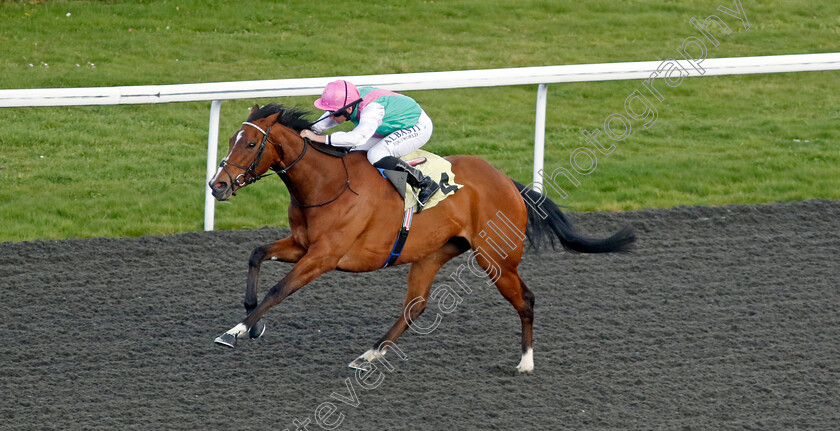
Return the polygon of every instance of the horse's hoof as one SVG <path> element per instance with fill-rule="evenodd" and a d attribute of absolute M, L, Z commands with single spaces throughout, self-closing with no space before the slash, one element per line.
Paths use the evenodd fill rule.
<path fill-rule="evenodd" d="M 358 357 L 347 366 L 353 369 L 360 370 L 365 372 L 370 371 L 373 366 L 370 362 L 366 361 L 363 357 Z"/>
<path fill-rule="evenodd" d="M 264 333 L 266 329 L 266 325 L 265 324 L 261 322 L 257 322 L 248 332 L 250 340 L 251 339 L 256 339 L 261 337 Z"/>
<path fill-rule="evenodd" d="M 214 341 L 216 344 L 232 348 L 235 348 L 236 342 L 236 336 L 228 333 L 225 333 L 215 339 Z"/>
<path fill-rule="evenodd" d="M 529 347 L 523 354 L 520 362 L 516 368 L 519 373 L 528 373 L 533 372 L 534 368 L 533 354 L 533 350 Z"/>

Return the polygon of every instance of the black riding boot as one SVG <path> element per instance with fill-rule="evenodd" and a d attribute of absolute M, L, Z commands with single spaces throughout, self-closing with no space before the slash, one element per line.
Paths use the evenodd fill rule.
<path fill-rule="evenodd" d="M 404 172 L 408 173 L 406 181 L 409 185 L 420 189 L 417 198 L 421 207 L 425 206 L 431 198 L 440 188 L 439 184 L 427 176 L 423 175 L 421 171 L 411 166 L 399 158 L 392 156 L 386 156 L 375 163 L 374 166 L 378 168 Z"/>

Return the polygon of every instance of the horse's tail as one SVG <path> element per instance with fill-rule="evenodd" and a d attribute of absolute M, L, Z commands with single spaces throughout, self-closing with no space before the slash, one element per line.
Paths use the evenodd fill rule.
<path fill-rule="evenodd" d="M 526 203 L 527 209 L 527 222 L 526 235 L 533 248 L 538 249 L 547 242 L 553 249 L 555 245 L 555 239 L 558 239 L 563 248 L 569 251 L 588 253 L 629 252 L 636 239 L 635 230 L 629 223 L 608 238 L 593 238 L 585 236 L 577 232 L 555 203 L 546 196 L 515 181 L 513 181 Z"/>

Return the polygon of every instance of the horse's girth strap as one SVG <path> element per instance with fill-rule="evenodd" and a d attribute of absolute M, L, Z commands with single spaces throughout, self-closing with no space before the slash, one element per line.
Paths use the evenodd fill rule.
<path fill-rule="evenodd" d="M 414 210 L 413 207 L 406 210 L 405 211 L 403 222 L 399 233 L 388 259 L 382 268 L 384 268 L 393 265 L 399 257 L 406 242 L 409 231 L 412 223 Z"/>

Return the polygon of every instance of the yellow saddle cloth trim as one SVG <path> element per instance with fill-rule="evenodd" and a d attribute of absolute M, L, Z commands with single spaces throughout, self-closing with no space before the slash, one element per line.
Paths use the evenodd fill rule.
<path fill-rule="evenodd" d="M 455 175 L 451 170 L 451 163 L 442 157 L 424 150 L 418 150 L 400 158 L 407 162 L 420 158 L 425 158 L 426 162 L 413 166 L 421 171 L 424 175 L 429 176 L 441 186 L 440 190 L 432 196 L 423 209 L 428 209 L 433 207 L 454 193 L 463 186 L 455 182 Z M 406 189 L 405 210 L 415 206 L 415 211 L 419 211 L 417 197 L 418 190 L 412 187 L 407 185 Z"/>

